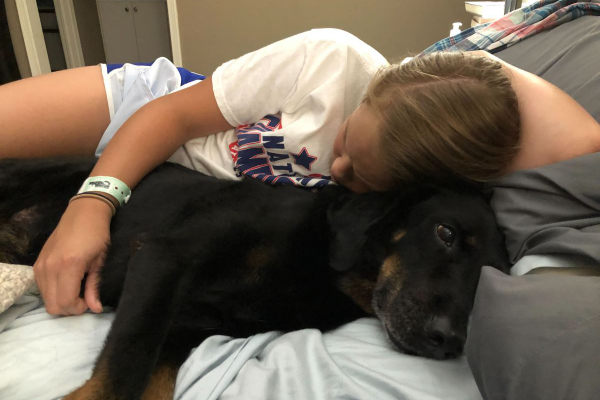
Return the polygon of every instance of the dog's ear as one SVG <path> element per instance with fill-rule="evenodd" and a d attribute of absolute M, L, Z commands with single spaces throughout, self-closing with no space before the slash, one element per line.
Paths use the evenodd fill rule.
<path fill-rule="evenodd" d="M 363 254 L 368 239 L 380 240 L 382 242 L 374 244 L 383 246 L 384 242 L 378 233 L 386 231 L 386 227 L 399 223 L 398 216 L 406 214 L 407 210 L 415 204 L 438 192 L 436 188 L 430 185 L 415 187 L 387 192 L 373 192 L 362 194 L 346 194 L 337 199 L 328 209 L 327 216 L 330 232 L 330 266 L 338 271 L 344 271 L 350 269 Z"/>
<path fill-rule="evenodd" d="M 411 207 L 440 192 L 439 188 L 430 184 L 422 184 L 387 192 L 373 192 L 362 194 L 347 194 L 338 198 L 328 209 L 327 216 L 330 232 L 330 266 L 338 271 L 345 271 L 351 268 L 361 256 L 365 250 L 365 245 L 369 239 L 374 239 L 376 245 L 385 246 L 385 240 L 379 235 L 383 232 L 396 230 L 401 221 L 399 219 L 407 214 Z"/>
<path fill-rule="evenodd" d="M 348 195 L 344 195 L 328 208 L 327 216 L 330 233 L 330 263 L 331 267 L 338 271 L 344 271 L 352 267 L 358 258 L 367 238 L 367 232 L 372 224 L 373 213 L 366 206 L 369 205 L 362 200 L 362 196 Z"/>

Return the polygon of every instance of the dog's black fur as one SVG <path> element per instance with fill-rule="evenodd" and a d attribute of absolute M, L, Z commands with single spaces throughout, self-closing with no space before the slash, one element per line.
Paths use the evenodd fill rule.
<path fill-rule="evenodd" d="M 90 380 L 66 399 L 131 399 L 170 398 L 173 388 L 157 391 L 157 382 L 171 381 L 191 349 L 213 334 L 243 337 L 270 330 L 290 331 L 306 328 L 328 330 L 369 314 L 380 318 L 391 342 L 401 351 L 438 359 L 454 358 L 461 353 L 481 266 L 489 265 L 505 270 L 508 265 L 502 238 L 488 205 L 480 195 L 463 187 L 460 192 L 428 186 L 383 193 L 354 194 L 341 187 L 328 187 L 316 192 L 289 187 L 272 187 L 250 178 L 239 182 L 217 180 L 173 164 L 165 164 L 146 177 L 136 188 L 129 203 L 119 210 L 111 224 L 111 242 L 101 274 L 99 291 L 103 305 L 117 306 L 116 318 Z M 32 264 L 78 186 L 89 174 L 95 160 L 5 160 L 0 162 L 0 261 Z"/>

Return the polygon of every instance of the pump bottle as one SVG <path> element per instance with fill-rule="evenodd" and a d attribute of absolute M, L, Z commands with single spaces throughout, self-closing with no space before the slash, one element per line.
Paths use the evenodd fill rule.
<path fill-rule="evenodd" d="M 461 31 L 459 27 L 463 25 L 462 24 L 461 22 L 456 22 L 452 24 L 453 26 L 450 32 L 450 36 L 454 36 L 460 33 Z"/>

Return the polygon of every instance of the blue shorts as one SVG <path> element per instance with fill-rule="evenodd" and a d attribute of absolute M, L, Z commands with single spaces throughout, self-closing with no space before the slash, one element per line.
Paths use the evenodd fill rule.
<path fill-rule="evenodd" d="M 181 67 L 177 67 L 168 59 L 161 57 L 152 63 L 144 64 L 101 64 L 102 72 L 108 103 L 110 115 L 110 123 L 103 135 L 96 150 L 96 156 L 99 156 L 115 133 L 128 118 L 140 108 L 151 100 L 196 84 L 204 80 L 205 76 L 191 72 Z"/>

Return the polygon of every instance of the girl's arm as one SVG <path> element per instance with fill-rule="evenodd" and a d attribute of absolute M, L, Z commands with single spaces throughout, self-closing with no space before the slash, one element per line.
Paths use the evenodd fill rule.
<path fill-rule="evenodd" d="M 218 108 L 213 92 L 212 81 L 209 77 L 204 81 L 188 88 L 162 97 L 148 103 L 127 120 L 110 141 L 92 172 L 92 176 L 110 176 L 118 178 L 132 188 L 155 167 L 168 159 L 178 147 L 191 139 L 220 132 L 231 128 Z M 88 307 L 97 313 L 102 310 L 97 291 L 98 272 L 104 261 L 104 255 L 110 241 L 109 235 L 111 211 L 108 205 L 100 201 L 84 198 L 70 203 L 57 227 L 44 246 L 34 266 L 35 278 L 45 302 L 47 311 L 52 314 L 82 314 Z M 80 287 L 84 274 L 88 273 L 84 299 L 79 298 Z"/>
<path fill-rule="evenodd" d="M 155 167 L 165 161 L 182 145 L 192 139 L 205 136 L 227 130 L 231 128 L 219 109 L 213 92 L 212 79 L 208 77 L 206 80 L 188 88 L 159 98 L 148 103 L 128 119 L 110 141 L 92 172 L 92 176 L 108 176 L 117 177 L 132 188 L 148 173 Z"/>
<path fill-rule="evenodd" d="M 513 172 L 518 170 L 534 168 L 591 153 L 600 151 L 600 125 L 584 108 L 565 92 L 556 86 L 540 77 L 509 64 L 485 51 L 475 51 L 472 53 L 493 59 L 502 63 L 508 73 L 518 99 L 522 128 L 521 147 L 517 156 L 506 172 Z"/>

